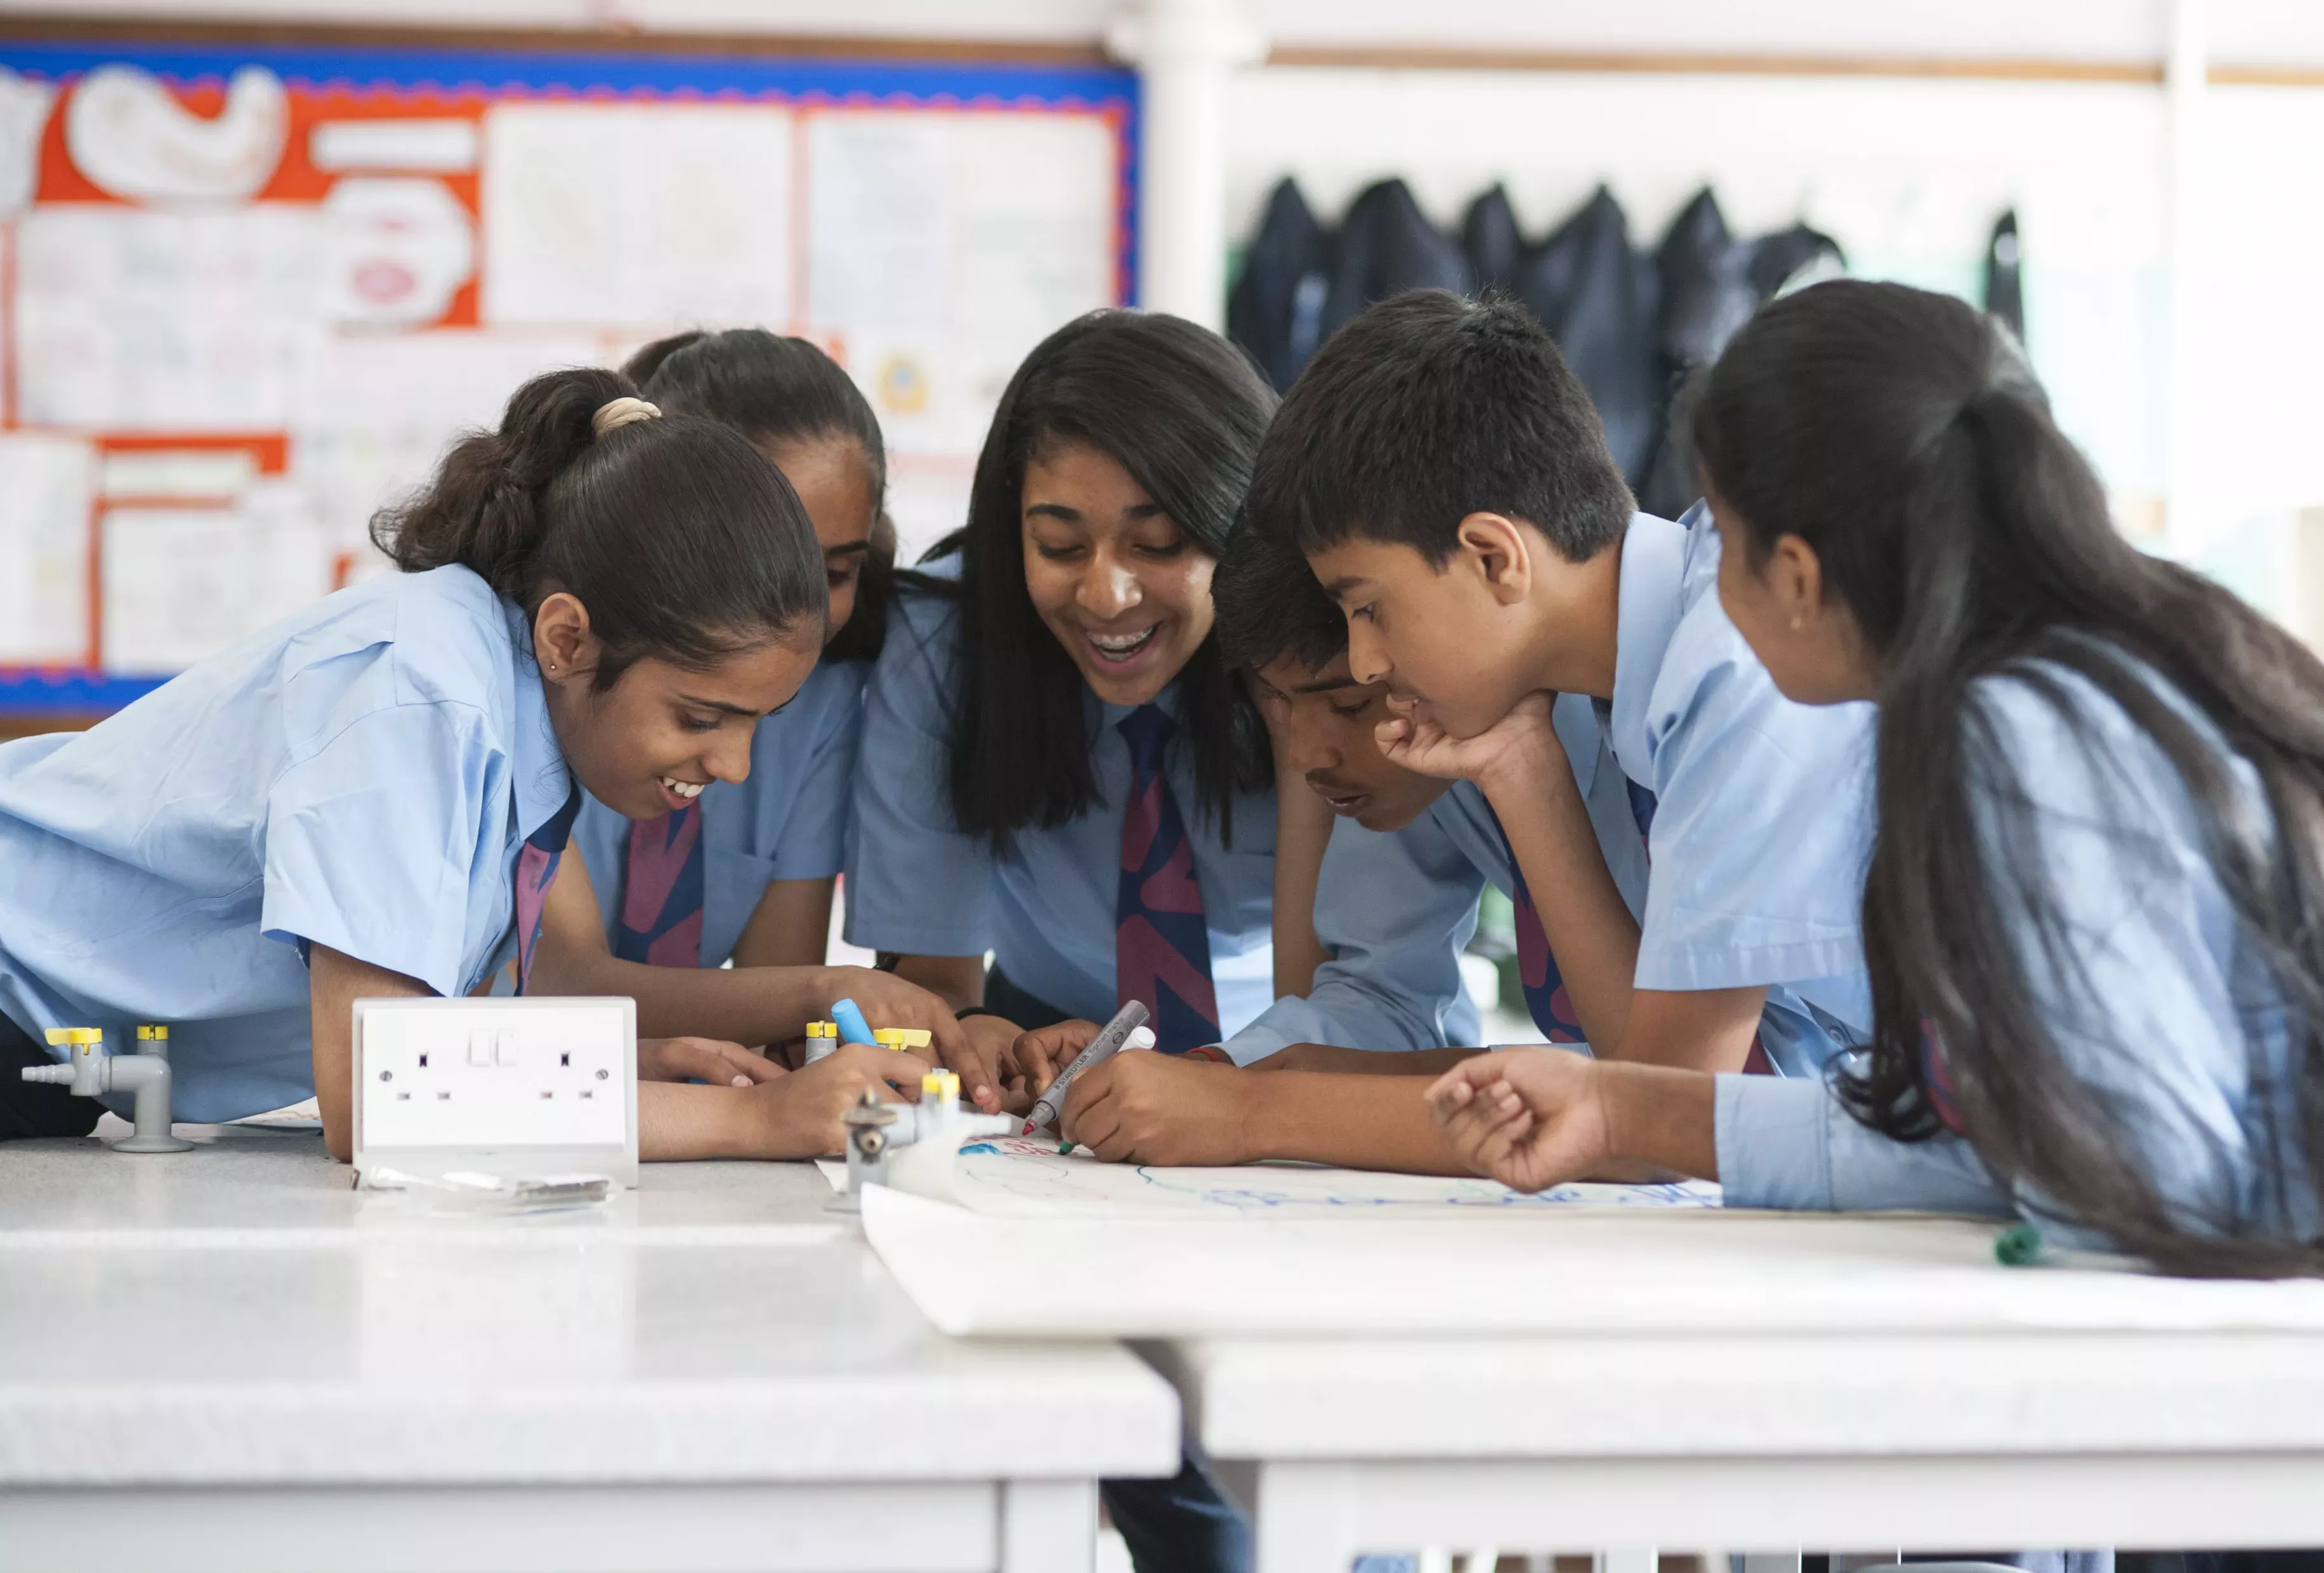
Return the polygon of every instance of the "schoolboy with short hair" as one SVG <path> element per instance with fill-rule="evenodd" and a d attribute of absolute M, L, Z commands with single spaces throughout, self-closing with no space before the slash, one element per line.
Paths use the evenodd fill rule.
<path fill-rule="evenodd" d="M 1279 740 L 1278 758 L 1298 773 L 1277 791 L 1314 791 L 1340 819 L 1317 883 L 1314 927 L 1330 956 L 1305 999 L 1284 998 L 1222 1046 L 1228 1058 L 1246 1066 L 1299 1046 L 1293 1061 L 1305 1067 L 1422 1071 L 1443 1056 L 1390 1062 L 1345 1050 L 1429 1050 L 1478 1044 L 1478 1024 L 1462 986 L 1458 958 L 1474 930 L 1479 895 L 1489 882 L 1517 905 L 1521 975 L 1544 1041 L 1583 1041 L 1494 806 L 1476 782 L 1424 774 L 1387 758 L 1377 745 L 1376 726 L 1392 717 L 1385 685 L 1358 683 L 1349 671 L 1345 622 L 1296 551 L 1244 528 L 1232 540 L 1213 584 L 1222 651 L 1244 673 Z M 1573 776 L 1618 893 L 1629 909 L 1642 904 L 1646 884 L 1646 850 L 1618 769 L 1606 754 L 1587 700 L 1562 698 L 1538 726 L 1557 726 L 1574 748 Z"/>
<path fill-rule="evenodd" d="M 1715 593 L 1720 541 L 1704 509 L 1675 523 L 1632 512 L 1584 393 L 1540 326 L 1517 304 L 1418 291 L 1375 307 L 1334 337 L 1286 401 L 1259 458 L 1247 507 L 1254 527 L 1298 547 L 1349 621 L 1352 674 L 1386 684 L 1411 713 L 1387 751 L 1419 769 L 1472 764 L 1526 698 L 1544 690 L 1589 696 L 1615 762 L 1653 801 L 1647 841 L 1652 869 L 1632 978 L 1568 977 L 1576 991 L 1612 986 L 1613 999 L 1595 1011 L 1619 1025 L 1591 1033 L 1600 1056 L 1729 1070 L 1742 1064 L 1756 1032 L 1786 1074 L 1813 1074 L 1842 1046 L 1860 1041 L 1870 1018 L 1858 925 L 1868 834 L 1871 711 L 1862 704 L 1820 710 L 1784 699 L 1727 617 Z M 1543 910 L 1553 951 L 1567 953 L 1559 930 L 1579 915 L 1563 900 Z M 1777 988 L 1798 1004 L 1761 1027 L 1762 1007 Z"/>
<path fill-rule="evenodd" d="M 1811 1074 L 1866 1035 L 1871 1014 L 1858 933 L 1870 773 L 1868 707 L 1814 710 L 1784 700 L 1722 613 L 1715 591 L 1719 542 L 1703 509 L 1677 523 L 1636 513 L 1584 393 L 1540 326 L 1516 304 L 1419 291 L 1371 308 L 1333 338 L 1293 388 L 1263 443 L 1244 512 L 1250 528 L 1303 556 L 1348 621 L 1351 680 L 1386 684 L 1400 716 L 1379 728 L 1384 754 L 1410 768 L 1486 782 L 1517 865 L 1554 871 L 1538 914 L 1580 1023 L 1599 1056 L 1726 1071 L 1743 1068 L 1757 1043 L 1784 1074 Z M 1592 752 L 1537 722 L 1552 694 L 1581 698 L 1634 806 L 1652 865 L 1632 948 L 1618 942 L 1632 916 L 1597 851 L 1567 756 Z M 1157 1140 L 1145 1118 L 1185 1089 L 1147 1088 L 1150 1068 L 1138 1063 L 1076 1085 L 1066 1126 L 1105 1155 L 1218 1161 L 1243 1133 L 1231 1127 L 1214 1149 Z"/>

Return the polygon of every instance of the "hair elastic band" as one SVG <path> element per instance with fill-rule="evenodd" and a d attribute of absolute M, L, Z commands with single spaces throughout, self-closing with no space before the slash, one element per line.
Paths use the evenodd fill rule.
<path fill-rule="evenodd" d="M 663 413 L 658 406 L 642 399 L 631 396 L 621 396 L 607 402 L 594 412 L 592 422 L 594 435 L 602 437 L 612 430 L 640 421 L 658 418 Z"/>

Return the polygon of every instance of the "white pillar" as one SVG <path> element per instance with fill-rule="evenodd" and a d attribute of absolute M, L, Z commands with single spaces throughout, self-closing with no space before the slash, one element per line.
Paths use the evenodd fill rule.
<path fill-rule="evenodd" d="M 2203 499 L 2211 446 L 2207 414 L 2213 391 L 2207 386 L 2205 300 L 2209 252 L 2202 199 L 2205 171 L 2208 75 L 2208 0 L 2171 0 L 2165 71 L 2169 169 L 2168 244 L 2170 280 L 2165 539 L 2175 556 L 2196 551 L 2218 521 L 2209 517 Z"/>
<path fill-rule="evenodd" d="M 1215 329 L 1222 325 L 1226 286 L 1226 114 L 1231 72 L 1264 59 L 1265 39 L 1239 0 L 1135 0 L 1107 31 L 1111 53 L 1138 67 L 1142 79 L 1139 215 L 1139 303 L 1148 309 L 1174 313 Z"/>

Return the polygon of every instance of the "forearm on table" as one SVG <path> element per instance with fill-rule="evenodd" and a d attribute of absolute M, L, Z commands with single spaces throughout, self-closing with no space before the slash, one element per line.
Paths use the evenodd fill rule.
<path fill-rule="evenodd" d="M 342 1161 L 352 1159 L 353 1051 L 353 1003 L 361 998 L 434 997 L 434 991 L 416 979 L 360 960 L 320 944 L 310 944 L 308 958 L 310 995 L 310 1055 L 313 1081 L 327 1152 Z"/>
<path fill-rule="evenodd" d="M 1250 1160 L 1300 1160 L 1343 1167 L 1416 1173 L 1461 1175 L 1471 1172 L 1446 1145 L 1431 1115 L 1425 1094 L 1428 1082 L 1416 1077 L 1300 1071 L 1246 1076 Z"/>
<path fill-rule="evenodd" d="M 640 1157 L 646 1161 L 770 1157 L 753 1123 L 746 1117 L 752 1106 L 732 1087 L 646 1080 L 638 1086 Z"/>
<path fill-rule="evenodd" d="M 1702 1072 L 1642 1064 L 1602 1064 L 1597 1067 L 1611 1159 L 1706 1180 L 1719 1179 L 1717 1140 L 1717 1077 Z"/>
<path fill-rule="evenodd" d="M 1277 844 L 1274 858 L 1274 902 L 1272 930 L 1276 996 L 1305 996 L 1313 987 L 1316 970 L 1333 958 L 1317 936 L 1314 921 L 1317 885 L 1334 818 L 1328 807 L 1278 758 L 1277 782 L 1292 783 L 1278 790 Z"/>
<path fill-rule="evenodd" d="M 1534 902 L 1548 944 L 1584 1034 L 1592 1046 L 1618 1044 L 1629 1021 L 1639 939 L 1639 930 L 1607 866 L 1584 803 L 1568 771 L 1545 792 L 1488 784 L 1484 789 L 1503 827 Z"/>
<path fill-rule="evenodd" d="M 892 969 L 897 976 L 933 992 L 954 1011 L 983 1005 L 985 969 L 982 955 L 940 956 L 903 953 L 896 956 Z"/>
<path fill-rule="evenodd" d="M 756 1046 L 798 1037 L 807 1022 L 824 1018 L 833 1000 L 831 969 L 819 967 L 664 967 L 623 960 L 604 953 L 562 953 L 552 961 L 545 952 L 536 962 L 530 992 L 538 995 L 627 995 L 635 1000 L 641 1037 L 703 1036 Z"/>
<path fill-rule="evenodd" d="M 1627 1031 L 1609 1049 L 1592 1043 L 1592 1052 L 1600 1059 L 1700 1072 L 1731 1072 L 1743 1070 L 1757 1035 L 1766 999 L 1765 987 L 1683 991 L 1635 990 Z"/>
<path fill-rule="evenodd" d="M 1475 1047 L 1434 1048 L 1411 1050 L 1373 1050 L 1311 1042 L 1292 1044 L 1276 1055 L 1253 1062 L 1249 1069 L 1279 1072 L 1297 1070 L 1377 1076 L 1439 1076 L 1462 1060 L 1484 1051 Z"/>

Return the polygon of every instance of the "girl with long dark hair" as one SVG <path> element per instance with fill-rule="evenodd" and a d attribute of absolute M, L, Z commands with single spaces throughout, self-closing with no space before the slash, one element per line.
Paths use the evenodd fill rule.
<path fill-rule="evenodd" d="M 1219 652 L 1208 587 L 1276 398 L 1248 358 L 1219 337 L 1177 318 L 1106 310 L 1069 322 L 1032 351 L 1003 393 L 975 472 L 967 523 L 900 584 L 886 645 L 869 689 L 846 882 L 847 938 L 891 957 L 898 972 L 945 995 L 1017 1092 L 1047 1085 L 1049 1066 L 1016 1063 L 1018 1029 L 1112 1016 L 1122 1000 L 1145 1002 L 1166 1052 L 1213 1046 L 1271 1003 L 1272 765 L 1264 723 Z M 1249 1524 L 1191 1460 L 1173 1480 L 1105 1482 L 1105 1498 L 1139 1567 L 1153 1573 L 1240 1573 L 1250 1561 Z"/>
<path fill-rule="evenodd" d="M 1068 323 L 1031 352 L 1002 395 L 975 473 L 967 523 L 899 588 L 888 640 L 868 694 L 847 883 L 847 938 L 898 958 L 897 970 L 954 1003 L 1029 1029 L 1075 1016 L 1105 1020 L 1129 997 L 1147 1002 L 1165 1050 L 1213 1044 L 1270 1002 L 1271 764 L 1264 726 L 1213 637 L 1209 583 L 1275 397 L 1243 354 L 1210 332 L 1172 317 L 1107 310 Z"/>
<path fill-rule="evenodd" d="M 578 369 L 540 375 L 515 392 L 496 430 L 470 432 L 448 451 L 429 486 L 374 523 L 374 539 L 400 569 L 323 599 L 209 659 L 86 733 L 30 738 L 0 749 L 0 1136 L 85 1133 L 98 1111 L 16 1073 L 46 1059 L 35 1033 L 92 1026 L 120 1045 L 137 1023 L 168 1023 L 179 1117 L 221 1122 L 316 1096 L 330 1152 L 350 1155 L 352 1006 L 356 998 L 467 995 L 512 960 L 520 991 L 538 992 L 539 933 L 584 791 L 638 820 L 685 809 L 707 782 L 742 777 L 755 725 L 795 696 L 824 646 L 828 596 L 811 525 L 782 474 L 733 430 L 700 418 L 665 414 L 615 372 Z M 638 1091 L 640 1148 L 647 1158 L 814 1155 L 838 1150 L 844 1110 L 892 1077 L 917 1091 L 918 1063 L 866 1047 L 749 1089 L 650 1078 Z"/>
<path fill-rule="evenodd" d="M 632 995 L 642 1032 L 669 1041 L 659 1052 L 669 1066 L 715 1082 L 766 1080 L 779 1073 L 771 1060 L 743 1047 L 795 1041 L 839 998 L 853 997 L 877 1025 L 930 1029 L 948 1059 L 978 1069 L 945 1002 L 922 988 L 868 968 L 825 967 L 835 878 L 842 865 L 864 686 L 883 631 L 894 541 L 882 528 L 886 452 L 876 416 L 848 375 L 814 344 L 754 328 L 680 334 L 644 347 L 623 369 L 667 414 L 705 417 L 738 431 L 785 475 L 814 529 L 829 598 L 823 656 L 789 702 L 754 729 L 747 777 L 710 782 L 690 805 L 658 818 L 635 820 L 587 796 L 573 831 L 575 856 L 549 899 L 536 977 L 558 993 Z"/>
<path fill-rule="evenodd" d="M 1864 900 L 1864 937 L 1877 1012 L 1872 1045 L 1827 1088 L 1517 1054 L 1469 1062 L 1432 1089 L 1439 1116 L 1480 1170 L 1533 1189 L 1622 1154 L 1722 1180 L 1732 1205 L 2020 1212 L 2064 1240 L 2109 1245 L 2189 1275 L 2285 1275 L 2324 1272 L 2316 1156 L 2324 1128 L 2324 664 L 2219 586 L 2131 547 L 2112 526 L 2098 478 L 2057 427 L 2017 345 L 1990 319 L 1957 301 L 1895 285 L 1833 282 L 1770 305 L 1731 342 L 1692 415 L 1692 437 L 1723 541 L 1720 588 L 1729 615 L 1787 696 L 1807 703 L 1878 701 L 1877 830 Z"/>

